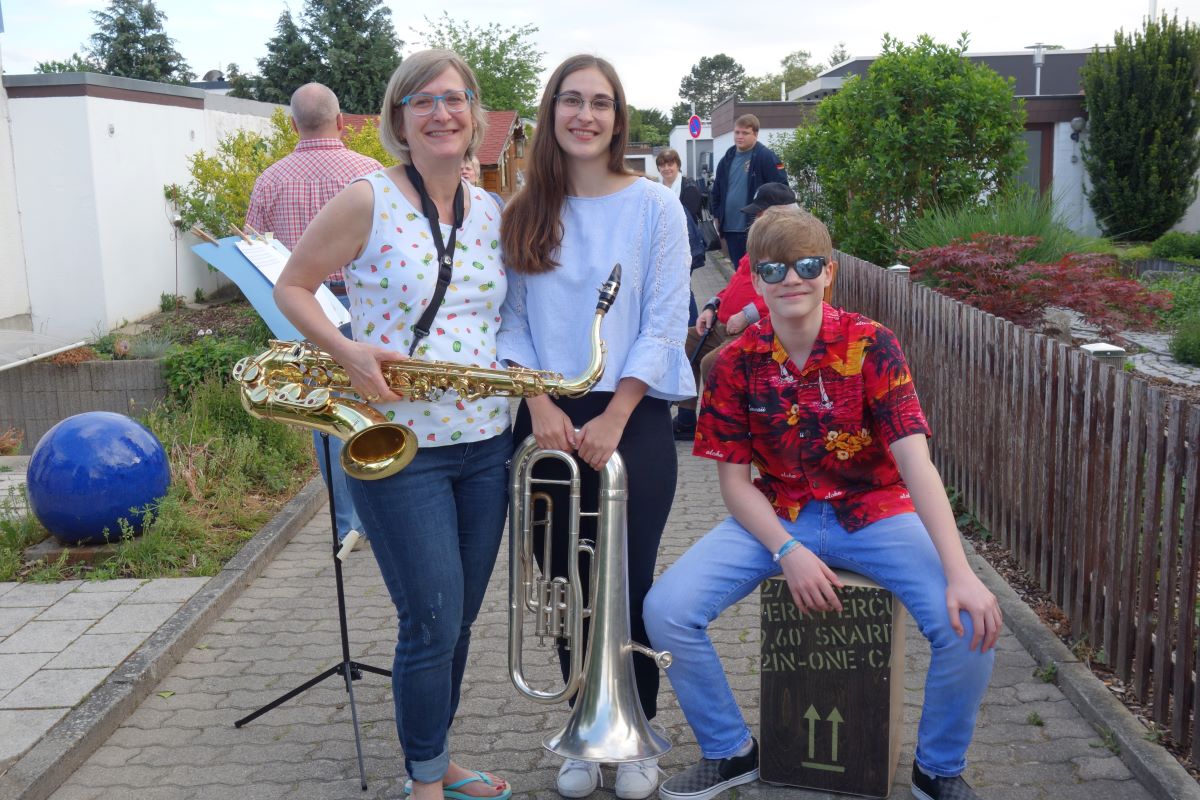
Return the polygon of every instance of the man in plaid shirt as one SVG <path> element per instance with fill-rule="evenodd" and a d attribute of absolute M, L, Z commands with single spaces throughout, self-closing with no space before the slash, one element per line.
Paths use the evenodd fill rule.
<path fill-rule="evenodd" d="M 297 89 L 291 97 L 291 125 L 301 137 L 294 151 L 266 169 L 257 179 L 251 195 L 245 224 L 261 232 L 271 232 L 289 250 L 293 249 L 307 226 L 323 206 L 355 178 L 383 168 L 375 159 L 349 150 L 341 140 L 344 123 L 336 94 L 320 83 L 308 83 Z M 339 460 L 341 440 L 330 438 L 330 459 L 339 539 L 343 539 L 352 531 L 361 531 L 361 524 L 354 507 Z M 326 277 L 326 285 L 349 307 L 343 274 L 340 269 Z M 324 447 L 314 431 L 314 442 L 323 477 L 325 473 Z"/>
<path fill-rule="evenodd" d="M 327 87 L 318 83 L 309 83 L 296 90 L 291 99 L 291 124 L 301 138 L 294 151 L 266 169 L 258 178 L 252 191 L 246 224 L 261 232 L 271 232 L 289 250 L 293 249 L 304 230 L 324 205 L 355 178 L 383 168 L 376 160 L 348 149 L 341 140 L 344 123 L 336 95 Z M 346 295 L 342 270 L 330 274 L 326 281 L 335 294 Z"/>

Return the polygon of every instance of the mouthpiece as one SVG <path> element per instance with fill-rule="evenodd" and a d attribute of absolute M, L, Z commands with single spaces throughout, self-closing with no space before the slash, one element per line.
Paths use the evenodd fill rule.
<path fill-rule="evenodd" d="M 611 307 L 616 298 L 620 287 L 621 271 L 621 266 L 618 262 L 614 267 L 608 278 L 601 288 L 596 309 L 598 313 L 606 313 Z"/>

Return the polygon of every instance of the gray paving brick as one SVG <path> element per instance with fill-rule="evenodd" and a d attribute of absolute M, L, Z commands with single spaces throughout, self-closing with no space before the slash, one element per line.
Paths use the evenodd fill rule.
<path fill-rule="evenodd" d="M 154 631 L 178 609 L 178 603 L 159 603 L 157 604 L 123 604 L 114 609 L 94 625 L 88 632 L 99 634 L 128 633 L 150 633 Z"/>
<path fill-rule="evenodd" d="M 204 577 L 196 578 L 164 578 L 152 580 L 143 585 L 130 595 L 126 602 L 139 604 L 146 603 L 184 603 L 211 579 Z"/>
<path fill-rule="evenodd" d="M 52 604 L 67 594 L 73 591 L 80 585 L 82 581 L 66 581 L 61 583 L 43 584 L 23 583 L 0 595 L 0 608 L 21 607 L 45 607 Z"/>
<path fill-rule="evenodd" d="M 110 672 L 111 668 L 89 669 L 40 670 L 0 700 L 0 708 L 18 709 L 70 708 L 79 703 Z"/>
<path fill-rule="evenodd" d="M 122 592 L 131 593 L 147 582 L 147 579 L 114 579 L 106 581 L 85 581 L 75 590 L 82 593 L 95 592 Z"/>
<path fill-rule="evenodd" d="M 6 581 L 8 582 L 0 582 L 0 596 L 1 596 L 19 585 L 21 585 L 16 582 Z"/>
<path fill-rule="evenodd" d="M 68 709 L 14 710 L 0 709 L 0 774 L 4 766 L 26 751 L 65 715 Z"/>
<path fill-rule="evenodd" d="M 13 654 L 0 654 L 0 694 L 8 692 L 18 686 L 54 657 L 54 653 L 15 653 Z"/>
<path fill-rule="evenodd" d="M 94 623 L 90 620 L 38 621 L 34 620 L 26 624 L 0 644 L 0 653 L 24 653 L 45 652 L 56 653 L 64 649 Z"/>
<path fill-rule="evenodd" d="M 55 620 L 69 620 L 84 619 L 97 620 L 103 617 L 119 605 L 123 600 L 129 596 L 129 592 L 74 592 L 63 597 L 38 615 L 37 619 L 42 621 Z"/>
<path fill-rule="evenodd" d="M 16 632 L 19 628 L 32 619 L 39 613 L 40 607 L 18 607 L 6 608 L 0 607 L 0 636 L 6 637 Z"/>
<path fill-rule="evenodd" d="M 85 633 L 73 642 L 45 666 L 52 669 L 114 667 L 123 662 L 146 638 L 148 634 L 144 633 L 116 634 L 99 634 Z"/>

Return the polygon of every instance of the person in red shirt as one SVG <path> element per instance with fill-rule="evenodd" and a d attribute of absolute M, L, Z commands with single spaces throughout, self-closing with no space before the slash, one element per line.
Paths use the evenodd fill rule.
<path fill-rule="evenodd" d="M 668 674 L 682 709 L 697 738 L 702 759 L 660 785 L 660 797 L 670 800 L 704 800 L 758 778 L 758 748 L 734 698 L 706 628 L 726 609 L 753 591 L 763 579 L 782 573 L 800 613 L 840 611 L 838 568 L 862 574 L 896 594 L 930 642 L 931 654 L 912 772 L 912 793 L 918 800 L 967 800 L 978 797 L 961 777 L 978 710 L 989 681 L 1002 620 L 997 600 L 969 567 L 942 481 L 930 458 L 926 438 L 931 434 L 896 336 L 877 322 L 822 302 L 833 264 L 829 233 L 819 220 L 797 209 L 779 208 L 765 211 L 750 229 L 748 244 L 755 288 L 771 312 L 721 351 L 706 384 L 693 454 L 716 460 L 721 493 L 731 515 L 698 541 L 653 585 L 642 615 L 654 649 L 669 650 L 675 658 Z"/>
<path fill-rule="evenodd" d="M 702 386 L 719 350 L 747 327 L 767 315 L 767 307 L 761 296 L 754 290 L 748 256 L 743 256 L 737 265 L 736 271 L 725 288 L 706 303 L 693 328 L 689 330 L 684 347 L 691 361 L 697 387 Z M 752 203 L 742 209 L 742 213 L 755 218 L 766 209 L 777 206 L 796 206 L 794 191 L 785 184 L 767 182 L 759 188 Z M 690 441 L 694 438 L 697 398 L 679 402 L 673 427 L 675 440 Z"/>

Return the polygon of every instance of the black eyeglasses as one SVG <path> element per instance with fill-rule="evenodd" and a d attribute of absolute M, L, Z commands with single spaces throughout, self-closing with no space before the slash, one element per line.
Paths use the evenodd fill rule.
<path fill-rule="evenodd" d="M 760 262 L 754 266 L 755 273 L 765 282 L 769 284 L 776 284 L 782 282 L 785 278 L 789 268 L 795 271 L 796 275 L 803 279 L 814 279 L 821 274 L 827 263 L 827 259 L 822 256 L 813 256 L 799 259 L 791 264 L 779 262 Z"/>

